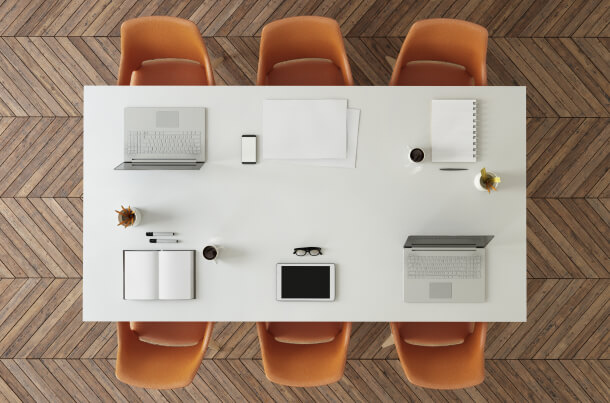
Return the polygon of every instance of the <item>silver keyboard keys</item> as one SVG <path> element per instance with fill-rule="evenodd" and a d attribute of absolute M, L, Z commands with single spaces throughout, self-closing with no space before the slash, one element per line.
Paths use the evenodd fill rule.
<path fill-rule="evenodd" d="M 128 151 L 133 154 L 198 154 L 201 150 L 201 132 L 193 131 L 177 132 L 155 131 L 145 132 L 147 131 L 131 131 L 129 139 Z"/>
<path fill-rule="evenodd" d="M 477 279 L 481 278 L 481 260 L 480 256 L 425 256 L 409 255 L 407 259 L 407 274 L 408 278 L 419 279 Z"/>

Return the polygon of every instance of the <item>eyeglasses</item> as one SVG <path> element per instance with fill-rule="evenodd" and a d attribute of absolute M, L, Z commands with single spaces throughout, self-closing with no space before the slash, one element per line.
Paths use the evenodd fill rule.
<path fill-rule="evenodd" d="M 314 256 L 322 255 L 322 251 L 320 247 L 303 247 L 299 248 L 294 248 L 294 250 L 293 254 L 297 255 L 298 256 L 304 256 L 307 254 Z"/>

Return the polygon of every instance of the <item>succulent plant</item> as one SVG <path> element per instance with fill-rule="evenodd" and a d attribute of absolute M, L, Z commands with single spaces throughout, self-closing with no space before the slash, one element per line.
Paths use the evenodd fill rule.
<path fill-rule="evenodd" d="M 481 178 L 480 180 L 483 187 L 490 193 L 492 189 L 496 191 L 497 184 L 501 182 L 500 177 L 494 175 L 487 172 L 485 168 L 481 168 Z"/>

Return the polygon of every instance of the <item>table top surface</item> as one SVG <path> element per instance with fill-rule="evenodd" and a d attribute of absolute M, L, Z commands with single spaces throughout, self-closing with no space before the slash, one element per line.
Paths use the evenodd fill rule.
<path fill-rule="evenodd" d="M 282 87 L 238 86 L 196 87 L 145 87 L 89 86 L 85 88 L 84 117 L 84 149 L 83 320 L 92 321 L 526 321 L 526 87 Z M 256 165 L 241 165 L 241 135 L 256 134 L 262 142 L 262 108 L 264 99 L 323 99 L 347 98 L 349 108 L 361 108 L 356 169 L 295 165 L 285 161 L 260 160 Z M 484 303 L 404 303 L 403 298 L 403 246 L 408 235 L 495 235 L 487 250 L 487 297 Z M 206 107 L 206 164 L 198 171 L 114 171 L 123 158 L 123 109 L 129 106 Z M 128 301 L 123 299 L 122 251 L 132 249 L 169 249 L 196 249 L 196 299 L 183 301 Z M 420 147 L 430 156 L 430 105 L 432 99 L 477 99 L 477 163 L 431 163 L 429 158 L 419 165 L 409 164 L 407 157 L 409 147 Z M 336 299 L 332 302 L 276 302 L 276 263 L 334 263 L 336 267 Z M 473 185 L 474 177 L 483 166 L 503 178 L 496 193 L 478 192 Z M 142 225 L 126 229 L 117 226 L 115 210 L 122 205 L 136 207 L 142 212 Z M 147 241 L 145 231 L 174 231 L 181 243 L 154 246 Z M 301 246 L 322 246 L 323 257 L 295 257 L 292 249 Z M 221 247 L 217 264 L 203 260 L 202 247 L 211 242 Z M 465 167 L 469 170 L 453 172 L 439 171 L 440 167 Z"/>

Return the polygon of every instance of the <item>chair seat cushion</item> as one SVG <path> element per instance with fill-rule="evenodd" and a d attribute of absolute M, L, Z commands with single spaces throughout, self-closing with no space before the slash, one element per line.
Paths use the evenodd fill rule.
<path fill-rule="evenodd" d="M 460 346 L 446 347 L 430 347 L 408 346 L 414 349 L 400 360 L 408 380 L 413 384 L 421 387 L 435 389 L 461 389 L 471 387 L 483 382 L 485 377 L 483 347 L 464 350 Z"/>
<path fill-rule="evenodd" d="M 466 71 L 464 67 L 450 63 L 438 62 L 418 62 L 411 62 L 404 66 L 401 70 L 398 81 L 398 85 L 425 86 L 470 86 L 474 85 L 474 79 Z"/>
<path fill-rule="evenodd" d="M 294 344 L 313 344 L 326 343 L 332 341 L 341 331 L 343 327 L 343 322 L 271 322 L 267 324 L 267 330 L 272 334 L 276 341 Z"/>
<path fill-rule="evenodd" d="M 400 328 L 400 336 L 405 342 L 412 345 L 427 346 L 446 346 L 462 344 L 468 335 L 472 333 L 474 329 L 474 323 L 470 322 L 404 322 Z"/>
<path fill-rule="evenodd" d="M 132 72 L 130 85 L 208 85 L 204 68 L 198 63 L 186 60 L 172 59 L 160 59 L 158 60 L 151 60 L 143 62 L 140 68 Z"/>
<path fill-rule="evenodd" d="M 152 344 L 164 346 L 176 346 L 174 347 L 194 346 L 204 338 L 208 323 L 206 322 L 130 322 L 130 328 L 138 337 L 140 341 L 146 342 Z"/>
<path fill-rule="evenodd" d="M 332 61 L 324 59 L 299 59 L 276 64 L 266 77 L 265 85 L 345 85 L 341 71 Z"/>

